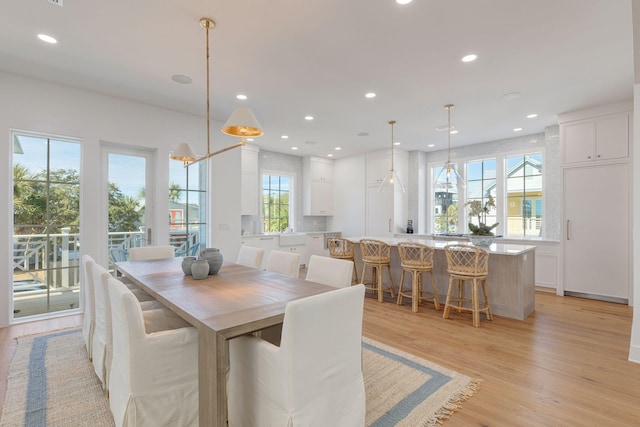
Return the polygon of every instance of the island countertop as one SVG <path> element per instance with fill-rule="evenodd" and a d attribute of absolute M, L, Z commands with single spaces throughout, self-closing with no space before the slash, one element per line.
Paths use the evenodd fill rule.
<path fill-rule="evenodd" d="M 361 236 L 357 236 L 353 237 L 344 237 L 347 239 L 357 244 L 362 239 L 375 239 L 386 243 L 392 246 L 396 246 L 400 242 L 413 242 L 423 244 L 438 249 L 444 249 L 445 246 L 452 244 L 463 244 L 470 245 L 470 242 L 466 240 L 442 240 L 419 238 L 404 237 L 400 238 Z M 495 243 L 489 246 L 478 246 L 481 248 L 492 254 L 509 255 L 520 255 L 528 252 L 535 251 L 536 247 L 533 245 L 511 244 Z"/>

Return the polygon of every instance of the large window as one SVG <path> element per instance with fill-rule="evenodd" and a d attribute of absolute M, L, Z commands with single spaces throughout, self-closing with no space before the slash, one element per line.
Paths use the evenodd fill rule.
<path fill-rule="evenodd" d="M 15 132 L 12 136 L 13 142 L 13 303 L 15 318 L 38 315 L 79 308 L 80 295 L 79 278 L 80 244 L 80 214 L 80 170 L 81 148 L 78 141 Z"/>
<path fill-rule="evenodd" d="M 543 221 L 543 174 L 542 169 L 543 153 L 499 155 L 489 159 L 474 159 L 463 163 L 463 178 L 452 172 L 449 179 L 443 181 L 441 173 L 442 166 L 432 167 L 433 199 L 433 212 L 431 229 L 437 234 L 469 233 L 467 222 L 477 222 L 477 218 L 468 218 L 466 206 L 469 202 L 477 201 L 484 207 L 490 195 L 494 200 L 496 208 L 489 211 L 486 220 L 486 224 L 500 223 L 496 233 L 509 237 L 541 236 Z M 460 185 L 455 179 L 464 179 L 465 186 Z"/>
<path fill-rule="evenodd" d="M 170 161 L 169 210 L 169 223 L 170 243 L 176 247 L 176 255 L 180 256 L 189 255 L 194 256 L 198 254 L 200 250 L 206 248 L 206 191 L 207 173 L 206 162 L 200 162 L 185 168 L 181 162 Z"/>
<path fill-rule="evenodd" d="M 537 154 L 506 157 L 506 188 L 507 198 L 506 209 L 507 227 L 506 234 L 513 236 L 540 236 L 542 228 L 543 189 L 542 184 L 542 154 Z"/>
<path fill-rule="evenodd" d="M 262 175 L 263 227 L 264 232 L 286 232 L 290 227 L 290 219 L 292 184 L 292 177 L 275 174 L 270 174 L 266 173 Z"/>
<path fill-rule="evenodd" d="M 487 203 L 489 196 L 496 198 L 496 159 L 486 159 L 484 160 L 472 161 L 466 163 L 466 174 L 467 178 L 466 185 L 466 197 L 465 204 L 474 201 L 478 201 L 482 207 Z M 490 225 L 498 222 L 496 218 L 498 206 L 500 205 L 496 204 L 496 209 L 490 210 L 486 216 L 486 225 Z M 478 218 L 468 218 L 468 222 L 472 222 L 478 226 Z"/>

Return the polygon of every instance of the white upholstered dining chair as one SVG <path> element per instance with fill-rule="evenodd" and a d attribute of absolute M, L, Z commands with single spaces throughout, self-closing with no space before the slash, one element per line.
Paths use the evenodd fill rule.
<path fill-rule="evenodd" d="M 287 275 L 291 277 L 298 278 L 299 274 L 299 265 L 300 255 L 296 253 L 273 250 L 270 251 L 266 267 L 266 271 L 274 272 Z"/>
<path fill-rule="evenodd" d="M 236 262 L 237 264 L 247 266 L 252 268 L 259 269 L 262 265 L 265 250 L 262 248 L 252 247 L 254 246 L 243 245 L 245 246 L 241 246 Z"/>
<path fill-rule="evenodd" d="M 230 367 L 228 379 L 228 411 L 229 426 L 365 426 L 365 393 L 361 358 L 364 285 L 360 284 L 289 302 L 286 307 L 280 348 L 251 334 L 229 340 Z"/>
<path fill-rule="evenodd" d="M 351 285 L 353 272 L 353 261 L 315 255 L 311 255 L 305 280 L 336 287 L 346 287 Z"/>
<path fill-rule="evenodd" d="M 137 247 L 129 248 L 129 260 L 133 261 L 150 260 L 172 258 L 175 257 L 175 250 L 174 246 L 170 245 L 165 245 L 161 246 L 151 246 Z"/>
<path fill-rule="evenodd" d="M 88 255 L 83 255 L 81 258 L 81 277 L 84 285 L 82 289 L 83 301 L 83 319 L 82 334 L 90 361 L 92 358 L 92 344 L 95 327 L 94 289 L 92 268 L 95 263 L 94 259 Z"/>
<path fill-rule="evenodd" d="M 139 302 L 127 287 L 115 278 L 109 278 L 107 287 L 110 295 L 113 329 L 113 358 L 109 382 L 110 397 L 109 402 L 116 426 L 136 427 L 185 426 L 197 426 L 199 417 L 198 366 L 198 331 L 192 326 L 173 328 L 167 323 L 163 329 L 153 332 L 148 329 Z"/>

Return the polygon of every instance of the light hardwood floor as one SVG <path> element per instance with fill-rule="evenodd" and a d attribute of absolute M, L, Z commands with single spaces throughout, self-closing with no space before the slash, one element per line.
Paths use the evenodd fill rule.
<path fill-rule="evenodd" d="M 412 313 L 409 300 L 401 307 L 387 301 L 381 304 L 370 296 L 366 297 L 363 329 L 366 336 L 391 345 L 483 381 L 477 394 L 462 404 L 462 408 L 446 422 L 444 426 L 640 426 L 640 365 L 626 361 L 628 356 L 632 309 L 628 306 L 537 292 L 536 312 L 523 322 L 494 316 L 493 322 L 486 321 L 482 315 L 480 328 L 472 328 L 470 315 L 453 312 L 448 320 L 441 319 L 441 311 L 436 312 L 431 304 L 421 305 L 419 313 Z M 81 325 L 81 316 L 71 316 L 52 320 L 12 326 L 0 330 L 0 401 L 4 401 L 8 366 L 15 344 L 13 337 Z"/>

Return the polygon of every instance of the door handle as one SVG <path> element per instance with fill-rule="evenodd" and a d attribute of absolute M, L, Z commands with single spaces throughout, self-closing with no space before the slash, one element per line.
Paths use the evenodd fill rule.
<path fill-rule="evenodd" d="M 570 220 L 567 220 L 566 225 L 566 240 L 570 240 Z"/>

